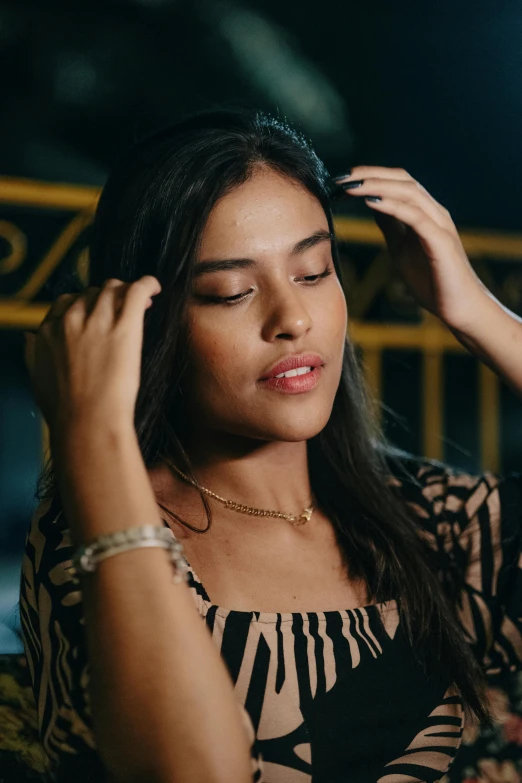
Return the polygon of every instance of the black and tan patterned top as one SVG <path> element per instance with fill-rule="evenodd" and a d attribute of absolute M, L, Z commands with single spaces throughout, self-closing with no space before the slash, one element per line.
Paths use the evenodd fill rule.
<path fill-rule="evenodd" d="M 189 571 L 189 584 L 197 607 L 232 676 L 239 704 L 252 736 L 252 780 L 273 783 L 425 783 L 442 779 L 460 747 L 464 720 L 460 696 L 441 671 L 438 681 L 427 678 L 414 658 L 403 633 L 396 602 L 338 611 L 279 613 L 233 611 L 214 605 L 193 570 Z M 412 478 L 397 477 L 397 486 L 417 513 L 421 529 L 438 555 L 443 572 L 460 581 L 459 617 L 474 653 L 487 673 L 522 668 L 522 476 L 514 473 L 503 479 L 489 473 L 475 476 L 459 473 L 441 465 L 411 459 L 403 462 Z M 59 781 L 104 780 L 104 770 L 95 748 L 88 694 L 89 669 L 84 638 L 82 595 L 69 570 L 73 551 L 66 522 L 56 501 L 45 500 L 36 511 L 28 532 L 21 581 L 21 616 L 23 636 L 35 694 L 42 742 Z"/>

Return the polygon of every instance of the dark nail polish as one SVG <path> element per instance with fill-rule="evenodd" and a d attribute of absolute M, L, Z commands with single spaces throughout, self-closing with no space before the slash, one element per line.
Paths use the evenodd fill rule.
<path fill-rule="evenodd" d="M 359 187 L 364 183 L 364 180 L 356 180 L 342 185 L 342 186 L 345 190 L 352 189 Z"/>
<path fill-rule="evenodd" d="M 365 196 L 365 201 L 378 202 L 382 201 L 382 197 L 374 196 L 367 196 L 366 198 Z"/>
<path fill-rule="evenodd" d="M 352 169 L 349 169 L 347 172 L 337 175 L 331 178 L 335 182 L 336 182 L 341 179 L 351 176 L 351 173 Z"/>

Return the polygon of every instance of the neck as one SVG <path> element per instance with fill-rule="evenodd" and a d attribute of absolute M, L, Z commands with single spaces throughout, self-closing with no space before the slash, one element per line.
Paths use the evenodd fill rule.
<path fill-rule="evenodd" d="M 299 513 L 313 500 L 309 477 L 306 441 L 296 442 L 254 442 L 214 433 L 198 433 L 196 438 L 193 433 L 187 443 L 199 445 L 187 448 L 195 477 L 200 485 L 226 498 L 251 507 L 281 511 L 287 513 Z M 176 482 L 176 494 L 181 503 L 197 496 L 197 491 L 173 471 L 171 472 Z"/>

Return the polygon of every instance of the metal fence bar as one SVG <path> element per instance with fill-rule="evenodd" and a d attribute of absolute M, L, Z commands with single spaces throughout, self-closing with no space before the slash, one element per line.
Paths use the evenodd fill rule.
<path fill-rule="evenodd" d="M 424 352 L 422 368 L 423 379 L 422 390 L 422 431 L 423 453 L 426 457 L 442 461 L 444 457 L 443 452 L 443 441 L 442 437 L 443 429 L 443 355 L 441 350 L 431 349 Z"/>
<path fill-rule="evenodd" d="M 500 463 L 499 435 L 500 431 L 500 398 L 499 380 L 495 373 L 489 368 L 480 362 L 478 366 L 479 380 L 479 422 L 481 457 L 482 468 L 495 472 L 499 472 L 501 468 Z"/>
<path fill-rule="evenodd" d="M 375 415 L 380 424 L 382 412 L 379 402 L 382 398 L 382 350 L 378 348 L 361 346 L 363 350 L 363 368 L 367 386 L 374 401 Z"/>
<path fill-rule="evenodd" d="M 0 180 L 0 204 L 57 209 L 64 209 L 73 211 L 94 210 L 101 191 L 98 187 L 49 182 L 2 176 Z M 514 232 L 500 232 L 488 229 L 459 228 L 459 234 L 467 253 L 472 255 L 518 261 L 522 260 L 522 235 Z M 340 241 L 381 246 L 385 244 L 381 231 L 372 219 L 357 218 L 336 215 L 334 219 L 337 237 Z"/>
<path fill-rule="evenodd" d="M 90 207 L 94 210 L 102 188 L 90 186 L 48 182 L 1 176 L 0 178 L 0 204 L 77 211 L 81 211 Z"/>
<path fill-rule="evenodd" d="M 443 460 L 443 357 L 446 352 L 466 352 L 450 331 L 429 315 L 419 325 L 364 322 L 361 318 L 350 318 L 349 336 L 362 351 L 365 376 L 372 395 L 378 400 L 382 399 L 382 352 L 386 349 L 412 349 L 420 351 L 423 357 L 423 387 L 422 396 L 424 453 L 428 456 Z M 46 210 L 63 210 L 72 212 L 69 224 L 29 275 L 22 288 L 9 297 L 0 298 L 0 329 L 37 329 L 51 303 L 33 303 L 32 299 L 75 240 L 92 219 L 101 188 L 6 177 L 0 177 L 0 205 Z M 478 364 L 480 449 L 483 467 L 496 471 L 500 468 L 499 438 L 500 398 L 498 377 L 488 368 Z M 482 259 L 522 262 L 522 234 L 473 229 L 459 228 L 459 234 L 469 258 L 480 264 Z M 374 220 L 336 215 L 334 219 L 336 234 L 339 241 L 348 245 L 374 245 L 377 254 L 385 252 L 384 237 Z M 48 447 L 48 435 L 45 423 L 42 418 L 44 454 Z M 367 294 L 376 288 L 376 281 L 372 278 L 366 281 Z M 85 254 L 78 266 L 79 271 L 85 273 Z"/>

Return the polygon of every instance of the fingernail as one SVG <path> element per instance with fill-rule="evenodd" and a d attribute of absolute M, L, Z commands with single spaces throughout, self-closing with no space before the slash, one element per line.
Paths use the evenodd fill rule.
<path fill-rule="evenodd" d="M 331 178 L 334 182 L 338 182 L 337 181 L 348 177 L 351 176 L 352 169 L 349 169 L 346 173 L 342 173 Z"/>
<path fill-rule="evenodd" d="M 365 201 L 375 202 L 379 202 L 382 201 L 382 197 L 374 196 L 369 196 L 364 198 Z"/>
<path fill-rule="evenodd" d="M 356 180 L 343 185 L 344 190 L 354 189 L 360 187 L 364 182 L 364 180 Z"/>

